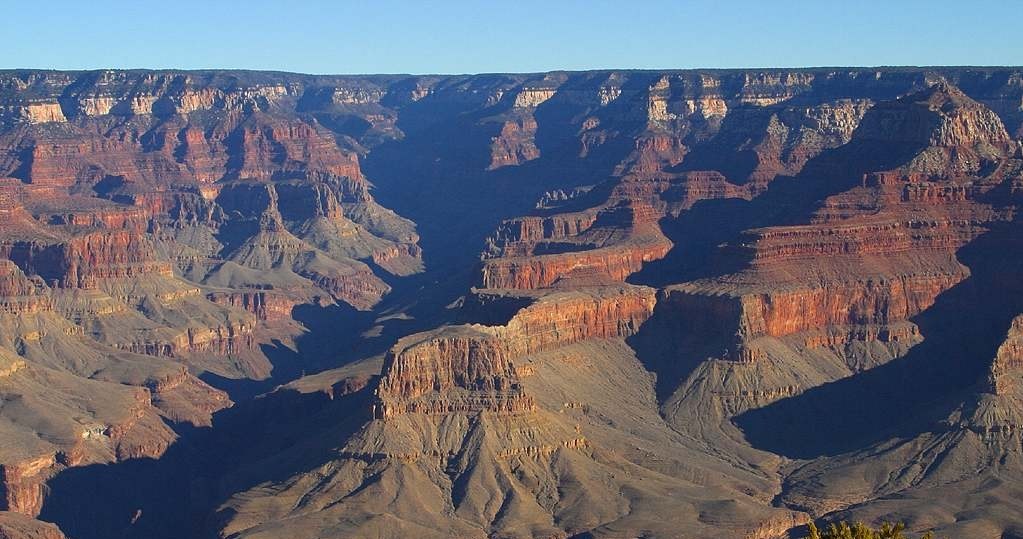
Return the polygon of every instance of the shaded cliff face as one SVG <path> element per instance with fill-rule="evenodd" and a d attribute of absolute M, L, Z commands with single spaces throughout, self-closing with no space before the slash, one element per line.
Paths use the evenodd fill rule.
<path fill-rule="evenodd" d="M 277 536 L 572 537 L 779 537 L 812 515 L 908 520 L 912 528 L 995 537 L 1013 532 L 1011 502 L 1023 479 L 1012 445 L 1017 429 L 1018 204 L 1023 198 L 1023 79 L 1018 69 L 945 68 L 563 73 L 462 76 L 322 76 L 252 72 L 0 71 L 0 510 L 54 520 L 73 537 Z M 80 490 L 117 481 L 154 486 L 108 503 L 75 501 Z M 47 537 L 53 529 L 16 515 L 0 518 L 0 533 Z M 239 387 L 267 388 L 321 368 L 253 401 Z M 937 513 L 920 501 L 937 496 L 951 501 Z M 813 424 L 819 440 L 792 429 Z"/>
<path fill-rule="evenodd" d="M 0 513 L 0 532 L 5 537 L 11 539 L 64 539 L 65 536 L 56 525 L 46 523 L 38 521 L 17 513 L 5 512 Z"/>

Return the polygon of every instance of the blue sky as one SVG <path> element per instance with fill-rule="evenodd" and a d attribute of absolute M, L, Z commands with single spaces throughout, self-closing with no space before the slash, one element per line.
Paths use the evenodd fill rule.
<path fill-rule="evenodd" d="M 0 23 L 0 68 L 94 69 L 99 68 L 228 68 L 267 69 L 314 73 L 456 73 L 548 71 L 554 69 L 843 66 L 908 65 L 1023 65 L 1023 0 L 852 0 L 676 1 L 532 0 L 419 2 L 408 0 L 347 1 L 105 0 L 8 0 Z"/>

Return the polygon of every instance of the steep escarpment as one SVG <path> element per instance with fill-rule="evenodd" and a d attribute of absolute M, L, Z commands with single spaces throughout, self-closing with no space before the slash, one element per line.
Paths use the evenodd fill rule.
<path fill-rule="evenodd" d="M 5 256 L 30 274 L 37 275 L 59 287 L 88 289 L 97 288 L 99 281 L 134 278 L 148 273 L 170 278 L 172 272 L 170 263 L 156 260 L 153 254 L 153 245 L 143 236 L 135 231 L 123 230 L 99 231 L 74 236 L 67 241 L 52 245 L 17 242 L 7 245 Z"/>
<path fill-rule="evenodd" d="M 4 512 L 0 514 L 0 535 L 6 539 L 65 539 L 64 535 L 56 525 L 41 522 L 16 513 Z"/>
<path fill-rule="evenodd" d="M 1018 386 L 1020 369 L 1023 365 L 1023 324 L 1023 317 L 1017 316 L 1012 321 L 1005 340 L 1000 345 L 991 367 L 988 390 L 995 395 L 1007 395 L 1013 393 Z"/>
<path fill-rule="evenodd" d="M 255 315 L 258 320 L 267 321 L 277 321 L 289 319 L 296 302 L 285 295 L 262 291 L 239 291 L 237 292 L 212 292 L 207 295 L 207 299 L 214 303 L 240 308 Z"/>
<path fill-rule="evenodd" d="M 520 311 L 504 326 L 452 326 L 423 335 L 417 334 L 399 341 L 385 359 L 381 381 L 377 391 L 380 401 L 379 411 L 373 414 L 386 419 L 395 414 L 411 412 L 441 413 L 461 410 L 503 412 L 530 411 L 535 407 L 530 396 L 522 394 L 519 369 L 513 363 L 517 359 L 589 338 L 623 338 L 633 334 L 652 312 L 654 300 L 652 290 L 633 287 L 620 287 L 587 291 L 558 293 L 543 297 Z M 466 391 L 468 403 L 459 404 L 458 397 L 449 403 L 448 397 Z"/>
<path fill-rule="evenodd" d="M 603 277 L 619 282 L 641 268 L 643 263 L 663 257 L 672 245 L 656 226 L 657 210 L 638 200 L 615 193 L 601 206 L 579 212 L 522 218 L 503 222 L 488 242 L 488 250 L 483 254 L 482 285 L 486 288 L 505 288 L 530 289 L 550 287 L 560 279 L 570 279 L 578 276 Z"/>

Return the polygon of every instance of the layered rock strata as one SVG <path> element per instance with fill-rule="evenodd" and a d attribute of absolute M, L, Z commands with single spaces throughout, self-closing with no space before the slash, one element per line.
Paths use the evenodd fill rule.
<path fill-rule="evenodd" d="M 653 311 L 654 295 L 652 289 L 627 286 L 587 291 L 557 293 L 545 296 L 521 310 L 505 326 L 485 326 L 477 325 L 448 327 L 430 333 L 413 335 L 400 340 L 386 357 L 377 393 L 379 401 L 373 416 L 385 419 L 403 413 L 444 413 L 488 410 L 495 413 L 511 413 L 531 411 L 535 408 L 532 398 L 522 392 L 521 372 L 515 365 L 516 359 L 589 338 L 623 338 L 633 334 Z"/>

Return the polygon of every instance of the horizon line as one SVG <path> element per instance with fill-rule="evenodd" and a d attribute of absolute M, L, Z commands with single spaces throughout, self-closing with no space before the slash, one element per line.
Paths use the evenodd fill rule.
<path fill-rule="evenodd" d="M 725 67 L 619 68 L 557 69 L 528 71 L 435 72 L 310 72 L 268 68 L 209 67 L 193 68 L 167 67 L 120 67 L 84 68 L 0 67 L 0 73 L 21 72 L 93 73 L 118 71 L 123 72 L 170 72 L 193 73 L 214 72 L 269 73 L 303 76 L 382 77 L 394 76 L 423 77 L 485 76 L 490 75 L 532 75 L 562 73 L 639 72 L 715 72 L 738 71 L 780 71 L 784 70 L 807 71 L 815 71 L 839 69 L 860 70 L 926 70 L 971 69 L 991 70 L 1004 69 L 1023 69 L 1023 65 L 984 65 L 980 64 L 964 65 L 905 65 L 846 65 Z"/>

